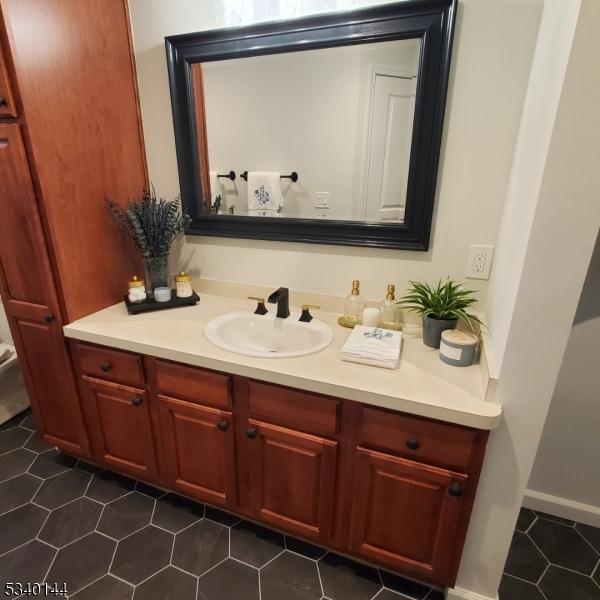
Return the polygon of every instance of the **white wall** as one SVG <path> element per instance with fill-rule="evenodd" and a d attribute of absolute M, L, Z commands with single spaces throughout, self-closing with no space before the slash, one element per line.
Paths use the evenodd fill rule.
<path fill-rule="evenodd" d="M 212 62 L 203 64 L 203 79 L 210 169 L 219 173 L 251 171 L 275 171 L 285 174 L 295 171 L 299 173 L 298 183 L 282 180 L 283 204 L 282 215 L 315 218 L 325 211 L 330 218 L 364 219 L 365 209 L 361 176 L 366 154 L 364 137 L 369 107 L 367 91 L 370 83 L 369 64 L 389 67 L 410 77 L 418 68 L 420 44 L 419 40 L 402 40 L 389 42 Z M 224 208 L 235 207 L 235 215 L 247 211 L 247 184 L 240 177 L 234 182 L 220 177 L 218 193 L 222 195 Z M 326 211 L 316 209 L 315 192 L 330 192 L 330 208 Z"/>
<path fill-rule="evenodd" d="M 497 356 L 502 365 L 496 395 L 503 408 L 503 421 L 491 434 L 459 574 L 458 587 L 479 593 L 481 598 L 495 598 L 514 527 L 534 460 L 600 223 L 600 181 L 597 176 L 597 158 L 600 154 L 600 80 L 589 75 L 600 71 L 600 39 L 597 34 L 600 6 L 597 0 L 546 0 L 518 144 L 510 189 L 498 244 L 499 257 L 494 268 L 488 301 L 490 331 L 502 334 L 502 353 Z M 523 216 L 528 233 L 521 236 L 519 222 Z M 459 594 L 451 593 L 448 598 L 466 598 Z M 533 135 L 548 130 L 550 135 Z M 513 261 L 505 260 L 504 254 L 509 254 Z M 541 178 L 536 166 L 541 164 Z M 530 177 L 537 183 L 532 188 Z"/>
<path fill-rule="evenodd" d="M 548 416 L 528 486 L 528 495 L 532 492 L 557 497 L 551 501 L 568 505 L 574 503 L 595 508 L 595 514 L 588 515 L 589 520 L 600 527 L 600 477 L 594 475 L 600 473 L 600 372 L 599 368 L 600 344 L 600 236 L 596 243 L 593 259 L 590 265 L 554 393 Z"/>
<path fill-rule="evenodd" d="M 461 0 L 459 6 L 435 215 L 430 252 L 425 253 L 229 239 L 188 237 L 183 248 L 182 264 L 196 275 L 212 279 L 245 282 L 338 295 L 347 294 L 352 279 L 361 279 L 363 292 L 370 298 L 383 297 L 386 282 L 394 282 L 401 291 L 409 279 L 435 279 L 448 276 L 464 278 L 469 243 L 495 243 L 540 16 L 542 0 Z M 167 4 L 160 0 L 130 0 L 142 114 L 150 177 L 162 196 L 175 196 L 179 191 L 163 36 L 213 27 L 212 3 L 193 0 L 176 0 Z M 485 297 L 486 282 L 474 281 L 468 282 Z"/>

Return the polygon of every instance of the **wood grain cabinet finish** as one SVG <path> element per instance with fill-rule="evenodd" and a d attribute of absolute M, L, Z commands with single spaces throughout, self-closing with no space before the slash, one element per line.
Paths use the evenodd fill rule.
<path fill-rule="evenodd" d="M 156 481 L 158 476 L 155 444 L 152 429 L 148 396 L 146 390 L 100 380 L 84 375 L 82 379 L 82 389 L 85 414 L 88 422 L 93 451 L 96 461 L 118 471 L 152 482 Z"/>
<path fill-rule="evenodd" d="M 117 383 L 141 387 L 145 385 L 141 356 L 135 354 L 86 344 L 79 344 L 78 357 L 81 372 L 92 377 L 108 380 Z"/>
<path fill-rule="evenodd" d="M 445 582 L 451 577 L 452 560 L 456 551 L 457 532 L 467 480 L 467 476 L 359 447 L 356 456 L 356 481 L 351 531 L 351 550 L 355 553 L 397 571 L 401 571 L 415 578 Z"/>
<path fill-rule="evenodd" d="M 231 412 L 225 411 L 170 397 L 159 395 L 158 399 L 165 466 L 165 476 L 167 484 L 174 489 L 182 493 L 214 505 L 232 508 L 236 507 L 236 488 L 234 442 L 234 424 Z"/>
<path fill-rule="evenodd" d="M 49 258 L 19 124 L 0 124 L 0 206 L 2 210 L 0 221 L 0 291 L 21 364 L 36 423 L 48 442 L 59 445 L 66 450 L 85 457 L 89 456 L 89 448 L 72 369 L 62 335 L 62 321 Z"/>
<path fill-rule="evenodd" d="M 0 47 L 0 118 L 12 118 L 17 117 L 17 111 L 15 103 L 8 71 L 8 67 L 1 46 Z"/>

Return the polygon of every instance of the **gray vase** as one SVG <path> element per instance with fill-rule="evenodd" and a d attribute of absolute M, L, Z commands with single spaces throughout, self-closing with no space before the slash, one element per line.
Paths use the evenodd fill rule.
<path fill-rule="evenodd" d="M 446 320 L 438 319 L 429 316 L 424 318 L 423 319 L 423 341 L 425 345 L 434 348 L 439 349 L 441 340 L 441 335 L 444 330 L 453 329 L 457 326 L 458 319 L 450 319 Z"/>

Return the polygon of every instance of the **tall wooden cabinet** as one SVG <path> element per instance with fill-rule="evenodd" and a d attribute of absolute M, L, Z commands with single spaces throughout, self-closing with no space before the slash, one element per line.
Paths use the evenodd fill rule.
<path fill-rule="evenodd" d="M 0 0 L 0 291 L 23 371 L 36 423 L 48 441 L 74 453 L 88 457 L 90 451 L 74 374 L 62 331 L 63 324 L 117 302 L 122 296 L 124 282 L 142 266 L 133 247 L 108 217 L 105 204 L 107 196 L 122 204 L 148 188 L 126 1 L 100 0 L 77 2 L 70 0 Z"/>

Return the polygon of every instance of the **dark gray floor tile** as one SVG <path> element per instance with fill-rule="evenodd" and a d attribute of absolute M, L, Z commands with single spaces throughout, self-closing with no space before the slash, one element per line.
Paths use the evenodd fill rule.
<path fill-rule="evenodd" d="M 576 528 L 583 537 L 587 540 L 589 544 L 593 546 L 598 553 L 600 553 L 600 528 L 594 527 L 588 525 L 577 523 Z"/>
<path fill-rule="evenodd" d="M 92 532 L 96 525 L 102 511 L 102 505 L 87 498 L 80 498 L 52 511 L 38 536 L 42 540 L 56 547 L 62 547 Z"/>
<path fill-rule="evenodd" d="M 27 414 L 22 419 L 20 425 L 25 428 L 32 430 L 36 430 L 37 428 L 30 410 L 26 410 Z"/>
<path fill-rule="evenodd" d="M 46 478 L 52 477 L 67 470 L 72 468 L 78 460 L 55 449 L 38 455 L 29 468 L 29 472 L 39 477 Z"/>
<path fill-rule="evenodd" d="M 54 448 L 55 447 L 48 443 L 43 440 L 39 433 L 34 432 L 24 446 L 24 447 L 33 451 L 37 453 L 41 453 L 45 452 Z"/>
<path fill-rule="evenodd" d="M 199 578 L 197 600 L 259 600 L 259 576 L 257 570 L 232 559 L 228 559 L 204 575 Z"/>
<path fill-rule="evenodd" d="M 327 554 L 327 550 L 299 539 L 285 535 L 285 545 L 287 549 L 312 559 L 318 560 Z"/>
<path fill-rule="evenodd" d="M 100 579 L 73 595 L 69 596 L 70 600 L 131 600 L 133 595 L 134 587 L 109 575 L 106 575 Z"/>
<path fill-rule="evenodd" d="M 0 514 L 11 510 L 31 500 L 39 487 L 41 482 L 40 479 L 28 474 L 24 474 L 13 478 L 0 484 Z"/>
<path fill-rule="evenodd" d="M 385 587 L 402 594 L 409 598 L 420 600 L 424 599 L 430 591 L 429 587 L 398 575 L 390 573 L 386 571 L 380 570 L 381 579 Z"/>
<path fill-rule="evenodd" d="M 323 595 L 315 562 L 308 559 L 289 552 L 284 552 L 263 568 L 260 572 L 261 600 L 319 600 Z"/>
<path fill-rule="evenodd" d="M 399 594 L 393 591 L 388 589 L 383 588 L 377 595 L 373 597 L 373 600 L 407 600 L 407 597 Z"/>
<path fill-rule="evenodd" d="M 517 531 L 525 532 L 530 527 L 537 517 L 537 516 L 533 510 L 523 507 L 521 507 L 518 519 L 516 526 Z"/>
<path fill-rule="evenodd" d="M 195 600 L 196 596 L 197 579 L 172 567 L 167 567 L 137 587 L 134 594 L 134 600 Z"/>
<path fill-rule="evenodd" d="M 511 544 L 505 569 L 506 573 L 536 584 L 539 578 L 547 567 L 548 562 L 525 533 L 515 532 Z"/>
<path fill-rule="evenodd" d="M 206 505 L 205 508 L 205 517 L 211 520 L 224 525 L 230 527 L 240 522 L 242 518 L 238 516 L 220 509 Z"/>
<path fill-rule="evenodd" d="M 377 570 L 360 564 L 329 552 L 318 564 L 324 595 L 333 600 L 370 600 L 382 587 Z"/>
<path fill-rule="evenodd" d="M 229 556 L 229 528 L 206 519 L 204 519 L 176 535 L 172 561 L 173 565 L 195 575 L 200 575 Z"/>
<path fill-rule="evenodd" d="M 2 454 L 22 447 L 31 435 L 31 431 L 20 427 L 16 427 L 0 432 L 0 454 Z"/>
<path fill-rule="evenodd" d="M 598 586 L 600 587 L 600 560 L 599 562 L 594 573 L 592 577 Z"/>
<path fill-rule="evenodd" d="M 106 505 L 97 528 L 100 532 L 119 540 L 142 528 L 150 523 L 155 501 L 151 498 L 136 492 L 134 492 L 125 496 Z"/>
<path fill-rule="evenodd" d="M 442 590 L 434 589 L 432 588 L 429 592 L 425 599 L 426 600 L 445 600 L 445 594 Z"/>
<path fill-rule="evenodd" d="M 501 581 L 499 592 L 499 600 L 545 600 L 543 595 L 535 585 L 513 577 L 504 574 Z"/>
<path fill-rule="evenodd" d="M 541 580 L 538 586 L 544 594 L 548 600 L 600 600 L 600 588 L 595 584 L 591 578 L 552 565 L 544 575 Z"/>
<path fill-rule="evenodd" d="M 176 533 L 189 526 L 204 516 L 204 505 L 193 501 L 173 493 L 169 494 L 157 500 L 155 511 L 153 517 L 152 523 L 173 533 Z"/>
<path fill-rule="evenodd" d="M 36 457 L 37 455 L 32 451 L 21 448 L 7 453 L 0 456 L 0 482 L 7 480 L 15 476 L 26 472 Z"/>
<path fill-rule="evenodd" d="M 589 575 L 591 574 L 598 560 L 599 556 L 579 534 L 574 528 L 544 519 L 539 519 L 528 532 L 529 536 L 542 551 L 551 563 Z"/>
<path fill-rule="evenodd" d="M 138 481 L 135 490 L 138 492 L 148 496 L 152 498 L 159 498 L 167 494 L 167 492 L 155 487 L 142 482 Z"/>
<path fill-rule="evenodd" d="M 5 584 L 9 582 L 25 584 L 28 583 L 41 583 L 57 551 L 46 544 L 37 540 L 33 540 L 28 543 L 0 557 L 0 584 L 3 594 L 5 589 Z"/>
<path fill-rule="evenodd" d="M 270 560 L 279 554 L 284 548 L 284 539 L 283 535 L 268 529 L 246 521 L 242 521 L 230 529 L 231 541 L 231 547 L 230 552 L 232 557 L 240 560 L 243 562 L 256 567 L 261 567 Z"/>
<path fill-rule="evenodd" d="M 75 468 L 79 470 L 84 471 L 93 475 L 104 471 L 104 469 L 98 466 L 88 462 L 81 460 L 79 460 Z"/>
<path fill-rule="evenodd" d="M 108 503 L 128 493 L 134 489 L 136 482 L 130 478 L 108 471 L 104 471 L 94 475 L 90 484 L 86 492 L 86 496 L 103 503 Z"/>
<path fill-rule="evenodd" d="M 24 411 L 12 417 L 8 420 L 1 424 L 0 425 L 0 431 L 3 431 L 19 426 L 23 420 L 25 415 L 24 416 L 25 411 Z"/>
<path fill-rule="evenodd" d="M 117 543 L 97 533 L 91 533 L 60 550 L 48 574 L 46 581 L 53 582 L 66 583 L 69 595 L 73 594 L 107 573 Z"/>
<path fill-rule="evenodd" d="M 169 564 L 170 560 L 173 541 L 173 535 L 155 527 L 149 526 L 120 541 L 111 568 L 111 573 L 131 583 L 136 584 L 161 570 Z"/>
<path fill-rule="evenodd" d="M 48 514 L 47 510 L 31 504 L 24 505 L 0 516 L 0 555 L 21 545 L 35 538 L 42 526 Z"/>
<path fill-rule="evenodd" d="M 553 515 L 539 511 L 534 511 L 539 517 L 548 520 L 558 523 L 570 526 L 574 526 L 575 522 L 571 520 L 566 519 Z"/>
<path fill-rule="evenodd" d="M 78 498 L 83 495 L 89 483 L 91 476 L 83 472 L 72 469 L 44 481 L 33 501 L 49 509 L 53 509 Z"/>

